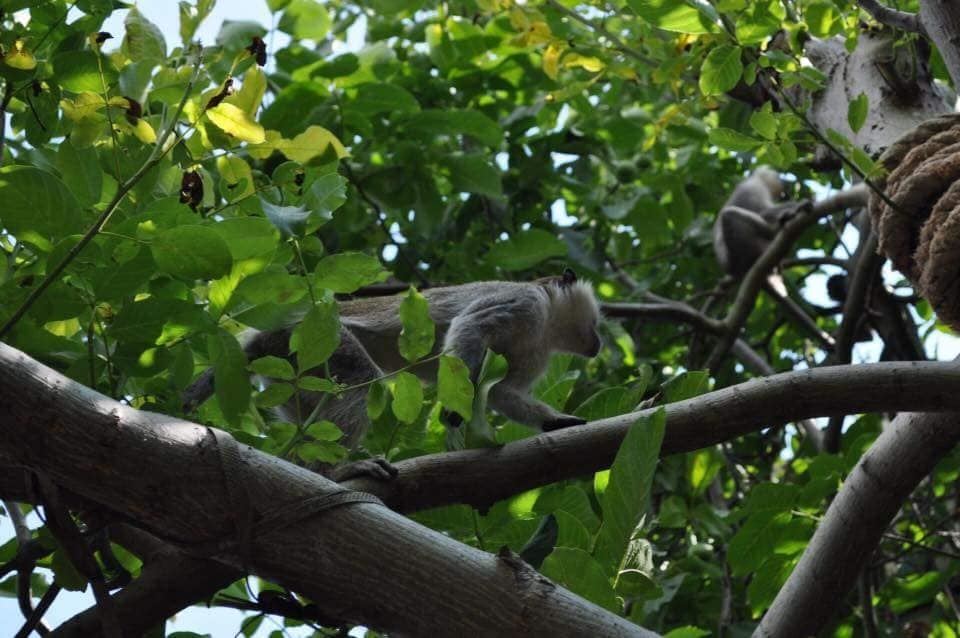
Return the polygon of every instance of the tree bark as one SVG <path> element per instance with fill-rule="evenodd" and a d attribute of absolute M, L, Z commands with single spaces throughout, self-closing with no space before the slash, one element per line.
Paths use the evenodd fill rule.
<path fill-rule="evenodd" d="M 933 469 L 937 462 L 951 451 L 960 438 L 960 413 L 927 414 L 901 413 L 880 436 L 850 474 L 832 503 L 795 569 L 763 618 L 754 636 L 765 638 L 802 638 L 818 634 L 835 614 L 903 502 L 913 490 Z"/>
<path fill-rule="evenodd" d="M 240 448 L 236 468 L 228 469 L 208 428 L 167 416 L 139 411 L 111 400 L 42 365 L 5 344 L 0 344 L 0 409 L 6 420 L 0 431 L 0 450 L 23 466 L 42 473 L 62 487 L 130 519 L 157 536 L 202 554 L 207 544 L 243 536 L 242 512 L 235 511 L 236 490 L 247 500 L 254 521 L 265 519 L 281 507 L 340 490 L 339 486 L 307 470 L 247 447 Z M 357 503 L 334 508 L 286 526 L 255 535 L 244 558 L 233 552 L 212 556 L 218 561 L 241 569 L 247 562 L 251 572 L 310 597 L 328 617 L 385 630 L 418 635 L 501 635 L 517 633 L 547 636 L 652 636 L 656 635 L 570 593 L 521 564 L 473 549 L 376 504 Z M 242 477 L 242 481 L 228 485 L 227 475 Z M 139 635 L 126 626 L 124 635 Z"/>

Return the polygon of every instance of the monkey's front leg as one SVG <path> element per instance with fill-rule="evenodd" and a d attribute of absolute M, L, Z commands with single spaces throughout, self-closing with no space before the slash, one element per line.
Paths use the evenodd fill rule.
<path fill-rule="evenodd" d="M 548 405 L 537 400 L 528 394 L 500 382 L 491 389 L 489 396 L 489 402 L 494 409 L 501 414 L 519 423 L 535 427 L 545 431 L 550 431 L 572 426 L 585 424 L 587 421 L 579 417 L 558 412 Z"/>
<path fill-rule="evenodd" d="M 807 199 L 797 201 L 785 202 L 772 207 L 763 211 L 764 218 L 782 226 L 796 216 L 802 212 L 806 213 L 812 211 L 812 201 Z"/>

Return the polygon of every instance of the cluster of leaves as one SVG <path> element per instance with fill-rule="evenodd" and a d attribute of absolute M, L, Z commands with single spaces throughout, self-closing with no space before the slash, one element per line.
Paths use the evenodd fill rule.
<path fill-rule="evenodd" d="M 122 35 L 102 32 L 103 21 L 123 4 L 112 0 L 0 0 L 0 110 L 10 114 L 0 154 L 0 319 L 4 340 L 102 393 L 157 412 L 180 413 L 179 395 L 201 369 L 214 367 L 217 399 L 200 406 L 199 419 L 225 427 L 250 446 L 305 462 L 337 462 L 346 456 L 338 427 L 297 410 L 298 390 L 335 395 L 345 388 L 308 372 L 321 369 L 341 339 L 335 298 L 388 278 L 415 284 L 532 277 L 571 264 L 609 300 L 649 291 L 686 300 L 713 288 L 719 273 L 709 247 L 712 216 L 748 166 L 757 160 L 826 184 L 840 178 L 813 172 L 805 162 L 817 140 L 798 111 L 748 106 L 725 95 L 755 92 L 766 77 L 778 92 L 822 87 L 825 77 L 799 60 L 803 38 L 841 35 L 854 47 L 860 11 L 848 1 L 636 0 L 593 6 L 566 0 L 524 3 L 495 0 L 436 5 L 418 0 L 268 0 L 276 30 L 251 22 L 225 21 L 213 43 L 194 42 L 215 1 L 180 2 L 179 42 L 133 8 L 127 11 Z M 611 471 L 525 493 L 481 512 L 455 506 L 416 515 L 419 521 L 486 550 L 509 546 L 567 588 L 649 627 L 697 637 L 721 618 L 736 635 L 748 633 L 789 573 L 838 483 L 879 430 L 876 421 L 863 418 L 840 458 L 816 457 L 779 431 L 656 462 L 663 425 L 660 415 L 633 427 Z M 442 357 L 437 388 L 426 388 L 407 370 L 370 386 L 367 452 L 400 459 L 432 452 L 506 442 L 530 435 L 531 429 L 485 414 L 483 397 L 506 370 L 502 358 L 488 357 L 475 389 L 458 359 Z M 689 339 L 673 325 L 608 325 L 606 350 L 595 364 L 557 355 L 535 394 L 552 406 L 591 420 L 632 411 L 658 380 L 682 369 Z M 938 593 L 951 571 L 922 560 L 911 565 L 892 547 L 889 561 L 909 577 L 878 590 L 877 601 L 894 614 L 926 604 L 944 605 Z M 817 353 L 763 301 L 747 325 L 747 336 L 785 370 Z M 424 297 L 412 288 L 402 300 L 400 352 L 412 366 L 429 358 L 436 339 Z M 236 335 L 245 327 L 273 329 L 302 316 L 290 340 L 296 358 L 246 361 Z M 707 375 L 688 371 L 661 388 L 668 403 L 705 391 Z M 825 226 L 805 235 L 803 247 L 831 254 L 838 240 Z M 441 426 L 437 399 L 470 423 L 454 433 Z M 873 165 L 838 133 L 827 134 L 865 172 Z M 852 131 L 860 128 L 870 105 L 859 96 L 848 111 Z M 49 562 L 64 586 L 79 587 L 57 552 Z M 930 484 L 931 495 L 942 494 L 957 471 L 946 466 Z M 912 519 L 899 522 L 902 538 L 923 539 L 924 527 Z M 280 422 L 259 408 L 292 406 L 292 422 Z M 724 386 L 742 378 L 732 364 L 716 375 Z M 636 288 L 611 275 L 611 266 L 631 275 Z M 265 388 L 251 385 L 250 373 L 272 380 Z M 852 614 L 837 625 L 848 634 L 857 621 Z M 13 540 L 0 550 L 0 562 L 14 551 Z"/>

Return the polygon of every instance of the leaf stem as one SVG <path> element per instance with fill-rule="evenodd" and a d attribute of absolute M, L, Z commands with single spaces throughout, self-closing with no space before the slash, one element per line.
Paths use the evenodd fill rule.
<path fill-rule="evenodd" d="M 43 293 L 62 273 L 92 239 L 99 234 L 130 190 L 141 180 L 146 173 L 159 163 L 169 149 L 164 149 L 165 142 L 174 130 L 200 72 L 202 60 L 202 50 L 198 58 L 195 69 L 171 122 L 158 141 L 155 149 L 141 167 L 129 178 L 120 185 L 114 196 L 101 214 L 80 239 L 32 291 L 0 329 L 0 338 L 6 336 L 12 328 L 26 313 Z"/>

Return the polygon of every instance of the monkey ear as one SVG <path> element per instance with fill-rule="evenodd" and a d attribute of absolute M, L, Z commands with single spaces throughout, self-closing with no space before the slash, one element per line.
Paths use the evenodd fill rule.
<path fill-rule="evenodd" d="M 573 270 L 569 268 L 565 268 L 563 272 L 562 279 L 562 285 L 571 285 L 577 281 L 577 275 Z"/>

